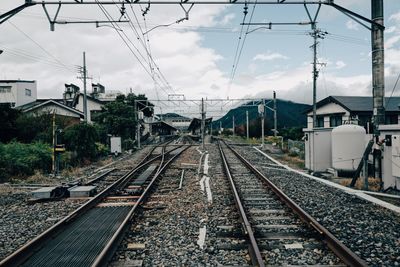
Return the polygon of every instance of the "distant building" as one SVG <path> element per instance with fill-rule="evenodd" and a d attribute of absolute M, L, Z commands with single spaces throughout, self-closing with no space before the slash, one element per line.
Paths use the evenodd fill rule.
<path fill-rule="evenodd" d="M 332 151 L 332 129 L 343 124 L 354 124 L 359 125 L 365 128 L 367 135 L 365 142 L 367 144 L 372 135 L 373 102 L 373 98 L 364 96 L 330 96 L 317 103 L 316 118 L 316 127 L 313 127 L 313 112 L 311 107 L 307 112 L 307 128 L 303 129 L 305 136 L 305 167 L 311 171 L 316 172 L 324 172 L 333 168 Z M 391 126 L 399 127 L 400 111 L 399 107 L 400 101 L 400 97 L 393 97 L 391 98 L 385 97 L 385 123 L 386 127 Z"/>
<path fill-rule="evenodd" d="M 123 93 L 119 91 L 115 90 L 107 90 L 106 92 L 105 86 L 99 83 L 95 84 L 92 83 L 92 93 L 90 93 L 90 96 L 94 97 L 93 98 L 98 100 L 102 102 L 108 102 L 115 101 L 115 100 L 119 95 L 123 95 Z"/>
<path fill-rule="evenodd" d="M 75 121 L 77 124 L 85 115 L 80 111 L 63 104 L 62 100 L 58 99 L 37 99 L 36 101 L 25 104 L 16 108 L 23 112 L 29 114 L 33 116 L 38 116 L 44 114 L 51 114 L 55 113 L 57 116 L 62 117 L 68 118 L 72 121 Z"/>
<path fill-rule="evenodd" d="M 193 118 L 190 123 L 187 130 L 188 131 L 192 134 L 197 135 L 197 134 L 201 134 L 201 124 L 202 120 L 198 118 Z M 210 127 L 212 122 L 212 118 L 206 118 L 204 124 L 205 122 L 204 128 L 205 126 L 205 132 L 207 132 Z"/>
<path fill-rule="evenodd" d="M 164 114 L 158 114 L 157 117 L 161 120 L 171 125 L 177 129 L 182 132 L 187 130 L 192 120 L 191 118 L 185 117 L 175 113 L 168 113 Z"/>
<path fill-rule="evenodd" d="M 0 103 L 9 103 L 13 107 L 17 107 L 37 100 L 37 85 L 36 81 L 18 80 L 0 80 Z"/>
<path fill-rule="evenodd" d="M 75 109 L 81 112 L 84 112 L 83 104 L 84 102 L 84 94 L 81 92 L 79 87 L 73 84 L 65 84 L 65 90 L 63 94 L 63 103 L 67 106 Z M 87 118 L 88 116 L 87 121 L 90 122 L 92 121 L 92 115 L 97 112 L 101 111 L 102 106 L 106 103 L 97 99 L 92 96 L 88 95 L 87 96 L 87 113 L 88 111 Z"/>
<path fill-rule="evenodd" d="M 373 111 L 373 98 L 365 96 L 330 96 L 317 103 L 316 118 L 316 128 L 331 128 L 350 122 L 357 124 L 366 128 L 367 132 L 370 132 L 370 128 Z M 385 100 L 386 106 L 385 124 L 399 124 L 400 114 L 399 103 L 400 105 L 400 97 L 394 97 L 390 98 L 386 97 Z M 313 129 L 313 112 L 311 107 L 307 112 L 307 129 Z"/>

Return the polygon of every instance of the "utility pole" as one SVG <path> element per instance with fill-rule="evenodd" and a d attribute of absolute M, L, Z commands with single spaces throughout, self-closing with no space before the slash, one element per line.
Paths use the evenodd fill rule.
<path fill-rule="evenodd" d="M 84 117 L 84 121 L 86 122 L 88 121 L 87 116 L 87 97 L 86 86 L 87 74 L 86 63 L 86 59 L 85 52 L 83 52 L 83 74 L 84 92 L 83 105 Z"/>
<path fill-rule="evenodd" d="M 56 120 L 55 122 L 56 115 L 55 110 L 53 110 L 52 125 L 53 144 L 52 162 L 52 171 L 54 175 L 55 177 L 56 175 Z"/>
<path fill-rule="evenodd" d="M 249 139 L 249 123 L 248 110 L 246 110 L 246 135 L 248 141 Z"/>
<path fill-rule="evenodd" d="M 233 114 L 232 119 L 233 133 L 233 138 L 235 135 L 235 118 Z"/>
<path fill-rule="evenodd" d="M 378 126 L 385 123 L 385 114 L 384 97 L 385 93 L 384 86 L 384 28 L 374 24 L 372 24 L 371 34 L 372 52 L 372 76 L 373 98 L 373 107 L 374 129 L 374 134 L 378 136 Z M 384 22 L 383 11 L 384 13 L 383 4 L 383 0 L 371 0 L 371 17 L 372 21 L 383 26 Z"/>
<path fill-rule="evenodd" d="M 136 138 L 137 142 L 138 149 L 142 148 L 140 146 L 140 131 L 139 114 L 138 109 L 137 102 L 138 101 L 134 100 L 134 109 L 136 122 L 135 133 Z"/>
<path fill-rule="evenodd" d="M 273 104 L 274 108 L 273 106 L 274 120 L 274 135 L 276 138 L 277 134 L 277 112 L 276 97 L 276 93 L 277 92 L 273 91 L 273 100 L 274 100 Z"/>
<path fill-rule="evenodd" d="M 204 142 L 205 134 L 205 115 L 204 104 L 204 100 L 202 97 L 201 106 L 201 119 L 202 117 L 201 124 L 201 128 L 202 144 L 202 150 L 206 149 L 205 148 L 205 140 Z"/>
<path fill-rule="evenodd" d="M 262 148 L 264 148 L 264 128 L 265 112 L 265 99 L 263 99 L 262 110 L 261 118 L 262 134 Z"/>

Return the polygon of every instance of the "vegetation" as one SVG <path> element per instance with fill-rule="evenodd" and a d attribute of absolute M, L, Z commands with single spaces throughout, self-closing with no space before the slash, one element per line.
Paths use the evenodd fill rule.
<path fill-rule="evenodd" d="M 57 127 L 57 134 L 58 144 L 65 144 L 66 152 L 61 155 L 61 168 L 86 164 L 108 154 L 109 135 L 121 136 L 124 149 L 133 149 L 135 142 L 135 127 L 136 123 L 135 100 L 144 100 L 136 103 L 137 109 L 143 112 L 145 116 L 150 116 L 154 113 L 152 105 L 145 102 L 147 98 L 143 95 L 128 94 L 127 96 L 121 95 L 114 101 L 106 104 L 101 111 L 93 116 L 94 124 L 80 123 L 78 119 L 57 115 L 55 117 L 55 123 Z M 53 114 L 49 113 L 33 114 L 26 114 L 5 104 L 0 104 L 0 182 L 8 181 L 12 176 L 25 177 L 39 171 L 45 173 L 51 170 L 53 138 Z"/>
<path fill-rule="evenodd" d="M 3 182 L 7 180 L 10 176 L 33 175 L 35 170 L 50 171 L 51 165 L 51 160 L 52 150 L 49 144 L 38 142 L 33 143 L 29 144 L 25 144 L 13 141 L 7 144 L 0 143 L 0 181 Z"/>

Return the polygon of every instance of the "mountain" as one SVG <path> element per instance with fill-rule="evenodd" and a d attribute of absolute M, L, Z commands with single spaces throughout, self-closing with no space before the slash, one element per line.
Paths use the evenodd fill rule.
<path fill-rule="evenodd" d="M 306 127 L 307 121 L 307 116 L 305 111 L 311 107 L 311 105 L 303 104 L 285 100 L 277 99 L 277 124 L 278 130 L 282 128 L 301 127 Z M 225 115 L 221 118 L 213 122 L 213 128 L 219 128 L 221 122 L 222 128 L 232 128 L 232 117 L 235 116 L 235 126 L 238 127 L 242 125 L 245 126 L 246 124 L 246 109 L 249 114 L 249 124 L 255 123 L 260 120 L 257 106 L 249 106 L 249 104 L 245 104 L 243 105 L 231 110 Z M 266 111 L 265 118 L 266 125 L 267 129 L 273 128 L 273 111 L 266 107 L 273 108 L 273 101 L 270 99 L 265 99 L 266 106 L 265 111 Z"/>

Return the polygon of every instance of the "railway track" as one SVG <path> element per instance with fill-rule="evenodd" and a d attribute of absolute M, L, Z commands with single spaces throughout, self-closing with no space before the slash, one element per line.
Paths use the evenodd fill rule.
<path fill-rule="evenodd" d="M 219 141 L 219 149 L 223 164 L 225 173 L 228 178 L 232 193 L 238 210 L 249 249 L 252 265 L 257 266 L 307 265 L 340 266 L 366 266 L 366 263 L 346 247 L 327 230 L 289 198 L 250 163 L 240 155 L 232 147 Z M 268 162 L 271 168 L 280 168 Z"/>
<path fill-rule="evenodd" d="M 177 146 L 167 150 L 164 145 L 162 148 L 156 148 L 136 167 L 118 179 L 99 194 L 49 229 L 0 262 L 0 266 L 105 266 L 111 257 L 136 211 L 138 206 L 145 202 L 151 190 L 153 185 L 160 175 L 174 159 L 190 146 L 181 147 Z"/>

